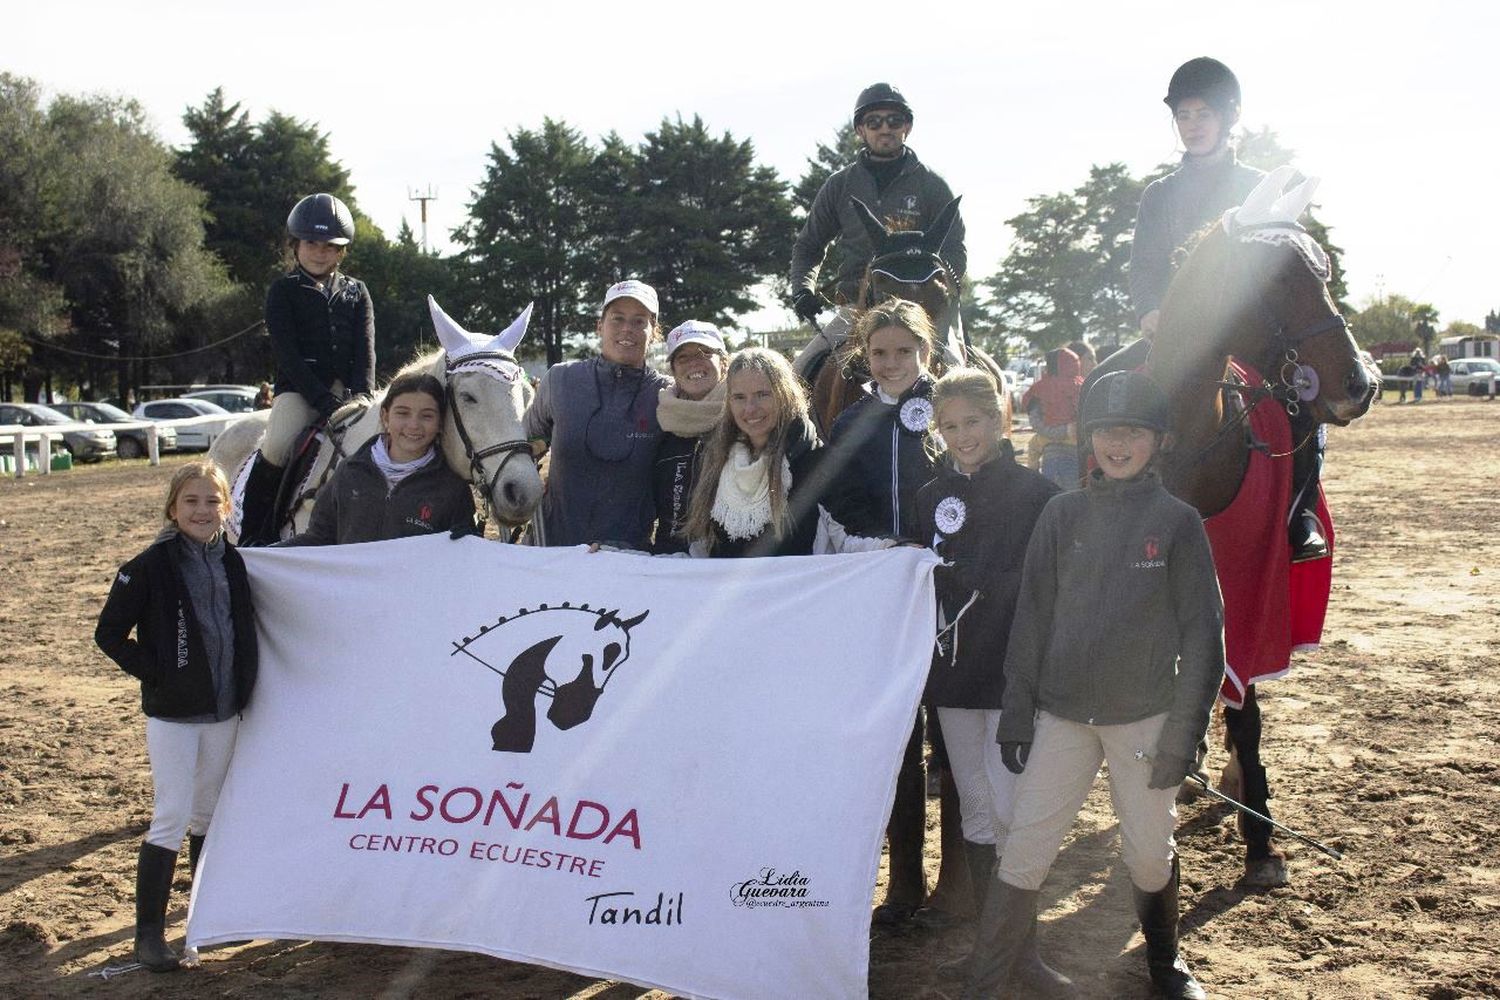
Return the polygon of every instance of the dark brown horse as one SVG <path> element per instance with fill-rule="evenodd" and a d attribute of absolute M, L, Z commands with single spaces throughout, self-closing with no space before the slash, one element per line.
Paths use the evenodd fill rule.
<path fill-rule="evenodd" d="M 859 311 L 892 297 L 915 302 L 925 310 L 941 340 L 931 364 L 936 376 L 958 363 L 987 369 L 1001 388 L 1004 435 L 1010 434 L 1010 402 L 999 367 L 984 351 L 968 345 L 961 336 L 946 336 L 958 324 L 959 279 L 939 253 L 957 217 L 959 198 L 946 205 L 927 231 L 891 231 L 857 198 L 854 205 L 870 236 L 875 251 L 861 284 Z M 888 833 L 890 849 L 889 879 L 882 911 L 894 914 L 909 912 L 925 904 L 934 924 L 977 908 L 982 901 L 972 900 L 959 815 L 958 795 L 950 772 L 941 773 L 940 817 L 942 834 L 941 866 L 937 883 L 929 897 L 923 863 L 926 791 L 921 768 L 922 742 L 912 740 L 900 775 Z M 821 436 L 826 439 L 836 416 L 863 395 L 870 377 L 852 342 L 832 336 L 832 330 L 821 331 L 797 359 L 798 372 L 811 386 L 811 408 Z"/>
<path fill-rule="evenodd" d="M 1172 439 L 1158 466 L 1165 486 L 1209 518 L 1227 510 L 1239 494 L 1258 442 L 1248 432 L 1245 408 L 1258 404 L 1284 406 L 1301 429 L 1290 450 L 1315 448 L 1316 423 L 1346 425 L 1367 412 L 1375 392 L 1373 376 L 1360 361 L 1355 344 L 1326 287 L 1330 269 L 1325 251 L 1294 221 L 1311 198 L 1311 182 L 1283 195 L 1290 170 L 1273 173 L 1228 222 L 1216 223 L 1200 236 L 1172 281 L 1162 306 L 1158 332 L 1149 346 L 1148 370 L 1172 400 Z M 1224 710 L 1231 765 L 1224 782 L 1250 806 L 1267 815 L 1268 786 L 1260 756 L 1261 718 L 1252 682 L 1239 707 Z M 1285 862 L 1271 843 L 1271 827 L 1255 820 L 1240 824 L 1246 840 L 1246 882 L 1264 886 L 1286 884 Z M 1264 375 L 1264 384 L 1228 389 L 1231 357 Z M 1137 344 L 1105 360 L 1099 373 L 1139 364 L 1142 352 Z M 1276 525 L 1268 534 L 1284 542 L 1287 509 L 1256 511 Z M 1268 455 L 1288 477 L 1292 454 Z M 1229 570 L 1216 547 L 1221 582 Z"/>
<path fill-rule="evenodd" d="M 982 350 L 966 343 L 958 317 L 959 279 L 939 252 L 956 220 L 960 199 L 956 198 L 942 209 L 929 230 L 890 230 L 858 199 L 851 200 L 870 237 L 875 251 L 861 283 L 857 313 L 891 297 L 916 302 L 927 313 L 940 337 L 939 349 L 930 363 L 936 376 L 957 364 L 968 364 L 988 370 L 999 386 L 1005 385 L 998 365 Z M 850 341 L 832 342 L 820 334 L 798 358 L 798 371 L 811 387 L 810 404 L 820 433 L 825 439 L 837 415 L 863 395 L 869 376 Z M 1010 433 L 1010 399 L 1002 392 L 1005 435 Z M 940 342 L 952 331 L 958 332 L 949 338 L 952 348 Z"/>

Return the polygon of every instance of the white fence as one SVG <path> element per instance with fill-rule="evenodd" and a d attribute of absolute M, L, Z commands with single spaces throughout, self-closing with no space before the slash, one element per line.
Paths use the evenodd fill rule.
<path fill-rule="evenodd" d="M 139 420 L 128 423 L 92 423 L 74 422 L 38 426 L 0 425 L 0 449 L 9 442 L 15 465 L 14 478 L 22 478 L 26 471 L 26 450 L 28 445 L 38 446 L 37 471 L 44 476 L 51 473 L 51 457 L 54 441 L 61 442 L 66 433 L 107 430 L 116 431 L 142 429 Z M 225 428 L 236 421 L 223 415 L 205 415 L 197 417 L 172 419 L 161 423 L 176 428 L 204 425 L 215 425 L 208 430 L 209 444 L 221 434 Z M 147 437 L 147 454 L 151 466 L 160 465 L 159 429 L 156 423 L 149 423 L 144 429 Z"/>

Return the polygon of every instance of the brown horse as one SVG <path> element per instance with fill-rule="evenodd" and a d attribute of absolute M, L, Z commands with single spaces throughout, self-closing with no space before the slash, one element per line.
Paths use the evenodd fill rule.
<path fill-rule="evenodd" d="M 1367 412 L 1375 392 L 1374 378 L 1359 358 L 1356 345 L 1326 288 L 1330 268 L 1325 251 L 1294 221 L 1310 200 L 1312 181 L 1283 194 L 1290 170 L 1274 172 L 1232 216 L 1204 231 L 1176 273 L 1162 305 L 1158 332 L 1149 346 L 1148 370 L 1171 398 L 1172 441 L 1158 464 L 1165 487 L 1209 518 L 1226 511 L 1238 497 L 1255 453 L 1282 465 L 1277 472 L 1290 478 L 1291 452 L 1316 448 L 1317 423 L 1347 424 Z M 1238 771 L 1244 803 L 1268 816 L 1269 789 L 1260 759 L 1260 715 L 1253 682 L 1246 687 L 1241 706 L 1224 708 L 1231 763 L 1225 783 Z M 1285 862 L 1271 843 L 1271 827 L 1253 819 L 1240 825 L 1246 840 L 1246 882 L 1263 886 L 1286 884 Z M 1272 453 L 1250 435 L 1248 412 L 1256 406 L 1284 406 L 1297 433 L 1286 453 Z M 1229 375 L 1231 358 L 1264 374 L 1264 384 L 1234 387 Z M 1284 543 L 1286 508 L 1255 510 L 1254 517 L 1267 519 L 1268 535 Z M 1105 360 L 1098 373 L 1139 365 L 1142 353 L 1136 344 Z M 1234 624 L 1232 590 L 1226 585 L 1226 636 Z M 1220 578 L 1235 570 L 1215 545 Z M 1289 565 L 1289 551 L 1267 555 Z"/>
<path fill-rule="evenodd" d="M 956 220 L 960 197 L 946 205 L 928 230 L 889 230 L 860 199 L 854 198 L 855 210 L 870 236 L 875 251 L 862 279 L 857 309 L 861 311 L 889 298 L 905 299 L 921 305 L 941 337 L 958 331 L 931 362 L 936 376 L 957 364 L 967 364 L 986 369 L 1002 388 L 1004 384 L 999 367 L 986 352 L 965 342 L 958 316 L 960 281 L 939 252 Z M 820 433 L 825 439 L 837 415 L 863 395 L 869 375 L 853 344 L 845 340 L 832 344 L 820 333 L 798 359 L 799 372 L 810 386 L 810 405 Z M 1004 432 L 1009 437 L 1011 415 L 1008 394 L 1002 391 Z"/>
<path fill-rule="evenodd" d="M 912 740 L 901 771 L 888 832 L 890 848 L 889 878 L 883 911 L 902 914 L 925 904 L 928 922 L 937 925 L 978 907 L 983 900 L 973 900 L 960 822 L 957 789 L 948 770 L 941 772 L 940 816 L 942 835 L 940 873 L 929 897 L 923 863 L 926 791 L 921 768 L 921 741 Z M 959 198 L 946 205 L 927 231 L 891 231 L 857 198 L 853 203 L 872 240 L 874 254 L 861 283 L 859 309 L 866 309 L 891 297 L 915 302 L 923 308 L 942 338 L 958 326 L 959 279 L 939 252 L 957 217 Z M 853 342 L 839 340 L 830 330 L 820 332 L 797 359 L 798 372 L 811 386 L 811 408 L 821 436 L 826 438 L 838 414 L 864 395 L 869 376 Z M 961 336 L 949 336 L 931 362 L 936 375 L 959 363 L 987 369 L 1002 389 L 1004 435 L 1010 436 L 1010 402 L 999 367 L 985 352 L 964 342 Z"/>

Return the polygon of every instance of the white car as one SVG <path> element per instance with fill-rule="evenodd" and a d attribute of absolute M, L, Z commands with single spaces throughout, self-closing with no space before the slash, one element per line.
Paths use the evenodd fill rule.
<path fill-rule="evenodd" d="M 1492 392 L 1491 379 L 1500 380 L 1500 360 L 1485 357 L 1453 359 L 1449 361 L 1452 386 L 1455 394 L 1488 395 Z M 1493 388 L 1500 392 L 1500 383 Z"/>
<path fill-rule="evenodd" d="M 214 386 L 183 393 L 181 398 L 204 400 L 213 403 L 231 413 L 247 413 L 255 411 L 255 401 L 258 394 L 258 388 L 250 386 Z"/>
<path fill-rule="evenodd" d="M 177 437 L 177 445 L 180 450 L 207 450 L 215 439 L 235 419 L 235 415 L 206 399 L 172 398 L 144 402 L 136 405 L 133 416 L 174 426 Z M 203 417 L 222 417 L 222 420 L 204 420 Z"/>

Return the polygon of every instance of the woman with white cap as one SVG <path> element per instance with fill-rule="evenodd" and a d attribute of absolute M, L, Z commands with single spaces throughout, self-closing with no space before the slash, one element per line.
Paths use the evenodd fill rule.
<path fill-rule="evenodd" d="M 667 378 L 645 366 L 645 351 L 658 332 L 658 298 L 655 289 L 635 279 L 613 284 L 605 295 L 596 329 L 600 340 L 600 356 L 556 365 L 544 373 L 524 422 L 536 456 L 550 452 L 546 489 L 539 513 L 540 531 L 533 521 L 533 542 L 549 546 L 565 546 L 598 542 L 621 548 L 648 549 L 655 515 L 651 479 L 660 433 L 657 414 L 659 392 L 671 384 Z"/>
<path fill-rule="evenodd" d="M 688 543 L 681 535 L 694 485 L 702 440 L 720 420 L 725 408 L 728 356 L 721 331 L 710 323 L 690 319 L 667 334 L 666 345 L 673 384 L 659 391 L 657 413 L 662 432 L 653 470 L 653 486 L 657 523 L 652 552 L 658 554 L 688 551 Z"/>

